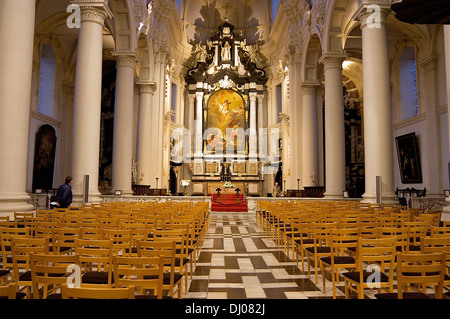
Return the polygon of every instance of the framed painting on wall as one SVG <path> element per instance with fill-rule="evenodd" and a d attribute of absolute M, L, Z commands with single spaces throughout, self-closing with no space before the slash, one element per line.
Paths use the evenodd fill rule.
<path fill-rule="evenodd" d="M 415 133 L 410 133 L 405 135 L 399 136 L 395 138 L 400 172 L 402 184 L 422 183 L 422 175 L 421 168 L 420 155 L 417 141 Z"/>

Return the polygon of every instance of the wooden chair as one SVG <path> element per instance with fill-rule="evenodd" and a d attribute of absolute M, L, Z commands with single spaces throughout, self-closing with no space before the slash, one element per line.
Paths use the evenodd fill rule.
<path fill-rule="evenodd" d="M 411 253 L 417 252 L 420 253 L 420 244 L 421 238 L 422 238 L 428 235 L 431 229 L 432 225 L 432 224 L 431 220 L 428 220 L 424 221 L 420 221 L 402 222 L 402 227 L 409 227 L 410 231 L 410 243 L 408 248 L 408 252 Z"/>
<path fill-rule="evenodd" d="M 113 257 L 114 273 L 115 278 L 114 283 L 114 287 L 124 287 L 133 286 L 138 289 L 138 294 L 135 299 L 163 299 L 164 256 L 154 257 L 140 257 L 120 256 L 116 255 Z M 152 290 L 152 294 L 148 295 L 148 290 Z"/>
<path fill-rule="evenodd" d="M 427 289 L 427 287 L 434 287 L 434 297 L 437 299 L 443 299 L 443 291 L 446 253 L 436 254 L 427 254 L 415 253 L 413 254 L 401 254 L 397 256 L 397 293 L 391 293 L 377 294 L 374 296 L 378 299 L 430 299 Z M 414 293 L 410 291 L 414 289 Z"/>
<path fill-rule="evenodd" d="M 79 275 L 81 281 L 81 273 L 74 273 L 68 268 L 71 266 L 79 267 L 79 259 L 77 255 L 56 255 L 38 254 L 30 253 L 30 264 L 33 292 L 33 299 L 61 299 L 61 293 L 57 293 L 63 284 L 67 284 L 69 277 Z"/>
<path fill-rule="evenodd" d="M 337 227 L 337 223 L 318 223 L 313 225 L 312 232 L 312 245 L 308 244 L 304 244 L 304 253 L 308 263 L 308 275 L 310 278 L 310 273 L 311 263 L 314 262 L 315 274 L 315 283 L 318 284 L 318 275 L 320 262 L 320 258 L 332 255 L 331 254 L 331 249 L 330 245 L 332 230 Z"/>
<path fill-rule="evenodd" d="M 175 271 L 180 273 L 185 279 L 185 288 L 187 294 L 188 282 L 188 264 L 192 261 L 188 258 L 188 253 L 186 244 L 188 235 L 186 228 L 182 228 L 178 229 L 169 229 L 153 230 L 153 241 L 157 241 L 161 240 L 168 241 L 173 241 L 176 243 L 175 258 Z"/>
<path fill-rule="evenodd" d="M 169 294 L 172 299 L 177 291 L 178 293 L 178 298 L 182 300 L 183 294 L 183 276 L 180 272 L 175 270 L 176 258 L 176 241 L 166 240 L 158 240 L 156 241 L 138 241 L 137 243 L 138 255 L 146 257 L 164 256 L 164 262 L 163 289 L 169 290 Z"/>
<path fill-rule="evenodd" d="M 69 288 L 66 284 L 61 287 L 62 299 L 135 299 L 135 287 L 131 286 L 124 288 L 101 287 L 97 286 L 85 286 Z"/>
<path fill-rule="evenodd" d="M 12 277 L 19 290 L 23 290 L 19 288 L 22 287 L 27 291 L 27 297 L 31 299 L 31 292 L 32 282 L 30 266 L 30 253 L 43 254 L 49 254 L 49 246 L 47 238 L 35 238 L 13 237 L 11 241 L 11 251 L 13 263 L 13 268 Z"/>
<path fill-rule="evenodd" d="M 102 240 L 113 240 L 113 251 L 114 255 L 130 256 L 132 252 L 132 246 L 133 242 L 132 237 L 132 231 L 124 229 L 116 229 L 108 228 L 102 230 Z"/>
<path fill-rule="evenodd" d="M 444 276 L 444 290 L 450 291 L 450 276 L 449 272 L 450 266 L 450 236 L 446 237 L 428 237 L 422 238 L 421 245 L 421 253 L 425 254 L 426 253 L 446 253 L 446 272 Z"/>
<path fill-rule="evenodd" d="M 29 235 L 29 230 L 25 228 L 11 227 L 0 227 L 0 255 L 2 262 L 2 268 L 0 271 L 0 281 L 2 285 L 6 283 L 13 267 L 13 263 L 11 251 L 11 238 L 21 236 L 28 239 Z"/>
<path fill-rule="evenodd" d="M 64 227 L 54 227 L 52 230 L 52 240 L 53 250 L 54 254 L 73 254 L 75 249 L 75 241 L 79 238 L 80 232 L 80 228 Z M 62 225 L 67 227 L 67 224 Z"/>
<path fill-rule="evenodd" d="M 34 213 L 32 212 L 14 212 L 14 220 L 17 224 L 17 228 L 18 227 L 22 228 L 25 227 L 25 218 L 30 217 L 34 217 Z"/>
<path fill-rule="evenodd" d="M 355 291 L 358 295 L 358 299 L 364 299 L 364 289 L 367 288 L 382 290 L 383 289 L 389 292 L 393 292 L 393 282 L 395 266 L 396 246 L 396 237 L 386 238 L 363 238 L 359 237 L 356 255 L 356 271 L 348 272 L 343 274 L 345 283 L 345 293 L 346 299 L 350 299 L 349 291 Z"/>
<path fill-rule="evenodd" d="M 112 288 L 113 282 L 113 275 L 112 271 L 113 267 L 112 261 L 113 255 L 113 240 L 101 240 L 79 239 L 75 239 L 75 254 L 78 254 L 82 275 L 82 284 L 105 285 Z"/>
<path fill-rule="evenodd" d="M 10 283 L 10 284 L 2 286 L 0 286 L 0 300 L 5 299 L 20 299 L 27 295 L 22 293 L 17 293 L 17 287 L 15 283 Z"/>
<path fill-rule="evenodd" d="M 356 261 L 354 257 L 350 255 L 348 249 L 358 246 L 359 230 L 356 226 L 355 228 L 343 228 L 333 229 L 330 244 L 331 252 L 330 256 L 320 258 L 320 267 L 322 271 L 323 281 L 323 291 L 326 292 L 325 275 L 326 273 L 330 273 L 331 277 L 333 293 L 333 298 L 336 299 L 336 282 L 339 282 L 339 271 L 342 269 L 356 269 Z"/>
<path fill-rule="evenodd" d="M 410 232 L 409 227 L 382 227 L 380 237 L 395 237 L 397 242 L 395 243 L 397 254 L 409 253 L 410 241 Z"/>

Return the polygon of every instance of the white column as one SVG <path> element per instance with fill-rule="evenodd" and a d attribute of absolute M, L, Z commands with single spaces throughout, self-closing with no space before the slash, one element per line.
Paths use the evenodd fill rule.
<path fill-rule="evenodd" d="M 195 137 L 195 119 L 194 121 L 195 115 L 195 104 L 196 96 L 193 94 L 188 94 L 189 106 L 189 127 L 190 137 L 191 153 L 193 149 L 194 151 Z M 188 154 L 191 155 L 193 154 Z"/>
<path fill-rule="evenodd" d="M 151 177 L 152 153 L 151 145 L 152 141 L 151 129 L 152 125 L 152 98 L 156 88 L 155 83 L 151 82 L 146 83 L 138 83 L 139 93 L 139 115 L 138 115 L 137 158 L 138 184 L 141 185 L 151 185 L 152 183 Z"/>
<path fill-rule="evenodd" d="M 74 102 L 73 129 L 72 153 L 73 155 L 72 166 L 74 206 L 82 203 L 83 175 L 90 175 L 89 192 L 89 202 L 100 202 L 98 187 L 99 153 L 100 129 L 101 105 L 102 64 L 103 32 L 105 18 L 113 17 L 106 3 L 99 1 L 98 7 L 86 6 L 81 6 L 81 26 L 78 39 Z M 76 3 L 82 5 L 83 0 Z"/>
<path fill-rule="evenodd" d="M 359 15 L 361 23 L 362 38 L 363 72 L 364 81 L 363 85 L 364 97 L 364 130 L 365 174 L 365 187 L 364 202 L 376 202 L 376 177 L 381 175 L 382 183 L 382 202 L 387 204 L 398 203 L 394 191 L 394 179 L 393 175 L 394 169 L 392 121 L 390 102 L 390 85 L 388 51 L 385 22 L 389 11 L 382 8 L 379 15 L 379 24 L 375 26 L 367 24 L 373 22 L 373 13 L 364 7 Z"/>
<path fill-rule="evenodd" d="M 196 109 L 195 130 L 195 140 L 194 157 L 202 157 L 203 129 L 203 92 L 196 92 Z"/>
<path fill-rule="evenodd" d="M 132 175 L 133 139 L 133 117 L 134 95 L 134 84 L 136 57 L 132 55 L 116 55 L 116 90 L 114 116 L 113 151 L 112 162 L 112 190 L 122 190 L 122 195 L 130 195 L 133 193 L 132 188 Z"/>
<path fill-rule="evenodd" d="M 448 127 L 450 133 L 450 25 L 444 25 L 445 56 L 446 72 L 446 81 L 447 93 Z M 442 220 L 445 221 L 450 221 L 450 197 L 446 197 L 446 205 L 443 209 Z"/>
<path fill-rule="evenodd" d="M 257 97 L 257 93 L 252 91 L 249 95 L 250 103 L 250 108 L 249 139 L 249 159 L 254 161 L 257 157 L 257 145 L 256 124 L 256 113 Z"/>
<path fill-rule="evenodd" d="M 317 186 L 318 184 L 319 173 L 318 166 L 318 143 L 317 110 L 316 99 L 317 101 L 316 90 L 317 84 L 304 84 L 301 86 L 302 90 L 302 146 L 303 168 L 302 177 L 303 175 L 303 186 Z"/>
<path fill-rule="evenodd" d="M 321 57 L 320 62 L 324 64 L 325 80 L 325 172 L 325 197 L 332 198 L 342 198 L 345 187 L 345 138 L 344 115 L 343 95 L 342 72 L 342 63 L 345 58 L 343 55 L 325 55 Z"/>
<path fill-rule="evenodd" d="M 0 214 L 11 214 L 15 211 L 27 211 L 32 210 L 33 206 L 28 204 L 29 197 L 26 192 L 28 141 L 33 59 L 34 24 L 35 20 L 35 0 L 0 0 L 0 109 Z"/>

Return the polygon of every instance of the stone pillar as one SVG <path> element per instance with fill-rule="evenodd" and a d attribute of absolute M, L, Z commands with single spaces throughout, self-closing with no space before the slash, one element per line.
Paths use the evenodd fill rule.
<path fill-rule="evenodd" d="M 203 131 L 203 92 L 196 92 L 196 106 L 195 133 L 195 137 L 194 156 L 195 158 L 202 157 Z"/>
<path fill-rule="evenodd" d="M 133 116 L 134 94 L 134 80 L 135 74 L 136 56 L 132 55 L 126 55 L 116 54 L 116 67 L 117 71 L 116 78 L 116 89 L 114 119 L 113 149 L 112 164 L 112 190 L 122 190 L 122 195 L 130 195 L 133 193 L 132 188 L 132 169 L 133 147 Z"/>
<path fill-rule="evenodd" d="M 390 102 L 390 85 L 388 52 L 385 21 L 389 13 L 388 9 L 381 9 L 379 16 L 379 25 L 374 26 L 367 23 L 373 23 L 372 18 L 374 13 L 362 6 L 359 18 L 361 22 L 363 66 L 364 116 L 365 187 L 364 202 L 376 203 L 376 177 L 381 175 L 382 183 L 382 202 L 388 204 L 398 204 L 394 192 L 394 169 L 392 121 Z"/>
<path fill-rule="evenodd" d="M 26 193 L 28 142 L 33 60 L 33 49 L 35 14 L 35 0 L 0 0 L 0 115 L 0 215 L 10 215 L 14 212 L 32 210 L 33 206 L 28 203 L 29 197 Z"/>
<path fill-rule="evenodd" d="M 446 74 L 447 99 L 447 106 L 448 114 L 450 115 L 450 25 L 444 25 L 444 34 L 445 46 L 444 44 L 445 50 L 445 54 Z M 450 221 L 450 197 L 446 197 L 446 205 L 443 209 L 442 218 L 443 221 Z M 448 115 L 448 128 L 450 128 L 450 117 Z"/>
<path fill-rule="evenodd" d="M 190 148 L 191 152 L 190 156 L 192 156 L 192 151 L 194 150 L 195 138 L 195 106 L 196 96 L 193 94 L 188 94 L 189 106 L 189 122 L 190 142 Z"/>
<path fill-rule="evenodd" d="M 249 95 L 250 104 L 250 108 L 249 139 L 249 159 L 254 161 L 257 157 L 257 144 L 256 123 L 256 117 L 257 93 L 252 91 Z"/>
<path fill-rule="evenodd" d="M 303 181 L 303 186 L 317 186 L 318 184 L 319 173 L 318 164 L 318 143 L 317 110 L 316 99 L 317 101 L 316 90 L 317 84 L 304 84 L 301 86 L 302 90 L 302 133 L 302 145 L 303 167 L 302 171 Z"/>
<path fill-rule="evenodd" d="M 73 156 L 72 163 L 72 175 L 74 179 L 72 185 L 74 206 L 82 203 L 83 187 L 83 175 L 90 175 L 89 192 L 89 202 L 100 202 L 101 200 L 98 188 L 99 154 L 100 130 L 101 104 L 102 64 L 103 35 L 104 21 L 112 16 L 107 4 L 102 1 L 96 2 L 97 6 L 94 7 L 92 2 L 78 1 L 77 4 L 81 6 L 81 28 L 79 32 L 77 54 L 74 100 L 73 131 L 72 152 Z"/>
<path fill-rule="evenodd" d="M 137 157 L 138 185 L 151 185 L 152 183 L 151 177 L 152 153 L 151 145 L 152 141 L 151 129 L 152 125 L 152 117 L 151 113 L 153 107 L 152 102 L 152 98 L 156 88 L 155 82 L 138 82 L 139 94 L 139 117 L 138 115 Z"/>
<path fill-rule="evenodd" d="M 343 95 L 342 72 L 342 63 L 345 59 L 345 55 L 332 55 L 328 54 L 321 57 L 319 61 L 324 64 L 325 80 L 325 197 L 338 199 L 343 197 L 343 192 L 345 189 L 345 137 L 344 114 Z"/>

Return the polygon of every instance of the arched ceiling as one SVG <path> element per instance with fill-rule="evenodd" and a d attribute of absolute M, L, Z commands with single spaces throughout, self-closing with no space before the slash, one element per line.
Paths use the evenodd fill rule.
<path fill-rule="evenodd" d="M 267 41 L 269 36 L 272 12 L 272 0 L 186 0 L 185 5 L 181 13 L 181 17 L 184 21 L 187 40 L 189 42 L 201 42 L 205 43 L 218 28 L 222 24 L 226 21 L 234 25 L 236 32 L 246 38 L 247 43 L 251 44 L 259 40 Z"/>

